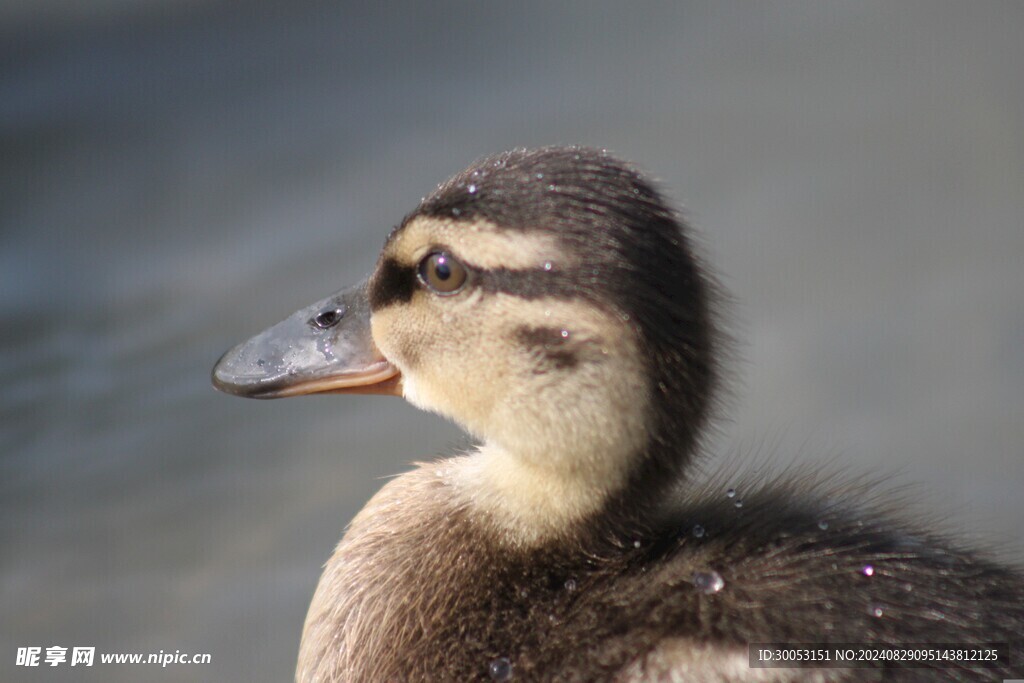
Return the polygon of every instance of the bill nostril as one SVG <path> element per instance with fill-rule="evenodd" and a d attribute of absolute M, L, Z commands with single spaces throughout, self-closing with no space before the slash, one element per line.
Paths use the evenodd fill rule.
<path fill-rule="evenodd" d="M 319 312 L 311 319 L 310 323 L 315 327 L 322 329 L 328 329 L 337 325 L 344 317 L 346 310 L 344 306 L 325 308 Z"/>

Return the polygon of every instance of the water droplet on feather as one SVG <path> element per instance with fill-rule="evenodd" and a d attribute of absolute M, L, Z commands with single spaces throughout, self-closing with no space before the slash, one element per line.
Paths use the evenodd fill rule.
<path fill-rule="evenodd" d="M 501 657 L 491 662 L 489 666 L 489 675 L 492 680 L 497 681 L 508 681 L 512 679 L 513 669 L 511 661 L 505 657 Z"/>
<path fill-rule="evenodd" d="M 695 572 L 692 578 L 692 582 L 695 588 L 700 592 L 706 594 L 711 594 L 716 593 L 723 589 L 725 585 L 724 580 L 718 572 L 711 570 L 707 571 Z"/>

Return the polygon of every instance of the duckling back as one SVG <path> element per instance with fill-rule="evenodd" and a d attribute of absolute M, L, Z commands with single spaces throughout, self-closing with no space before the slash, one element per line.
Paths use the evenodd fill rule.
<path fill-rule="evenodd" d="M 425 465 L 388 483 L 355 520 L 325 570 L 306 621 L 297 680 L 505 680 L 501 672 L 510 671 L 516 680 L 615 681 L 690 680 L 840 681 L 882 680 L 880 669 L 749 669 L 748 643 L 858 643 L 897 647 L 909 643 L 959 644 L 966 648 L 995 643 L 1009 644 L 1011 654 L 1024 645 L 1024 583 L 1018 573 L 890 521 L 879 511 L 859 508 L 848 499 L 864 490 L 830 490 L 828 498 L 803 490 L 804 484 L 776 481 L 762 488 L 685 501 L 657 527 L 581 544 L 565 539 L 530 548 L 507 545 L 452 488 L 457 461 Z M 960 666 L 887 672 L 885 680 L 999 680 L 1020 674 L 1020 665 L 1013 661 L 985 669 Z"/>

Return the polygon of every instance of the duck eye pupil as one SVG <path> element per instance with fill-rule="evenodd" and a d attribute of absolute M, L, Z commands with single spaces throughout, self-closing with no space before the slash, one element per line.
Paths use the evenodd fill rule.
<path fill-rule="evenodd" d="M 449 254 L 442 252 L 435 252 L 430 254 L 421 261 L 419 268 L 419 278 L 422 284 L 435 293 L 444 295 L 458 292 L 467 280 L 468 274 L 466 268 Z"/>

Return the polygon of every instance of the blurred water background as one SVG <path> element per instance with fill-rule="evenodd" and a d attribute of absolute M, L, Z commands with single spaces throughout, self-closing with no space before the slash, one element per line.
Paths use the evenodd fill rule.
<path fill-rule="evenodd" d="M 350 518 L 389 474 L 466 442 L 455 428 L 391 398 L 315 397 L 258 403 L 217 394 L 208 373 L 222 351 L 270 323 L 368 273 L 387 232 L 433 186 L 480 155 L 519 145 L 580 143 L 609 148 L 652 171 L 700 229 L 705 250 L 733 297 L 736 390 L 707 466 L 734 458 L 843 463 L 855 472 L 898 473 L 954 529 L 1019 561 L 1024 551 L 1024 117 L 1024 4 L 1016 2 L 415 3 L 5 0 L 0 9 L 0 681 L 289 681 L 306 607 L 321 566 Z M 15 668 L 17 646 L 95 646 L 105 652 L 210 652 L 212 665 Z"/>

